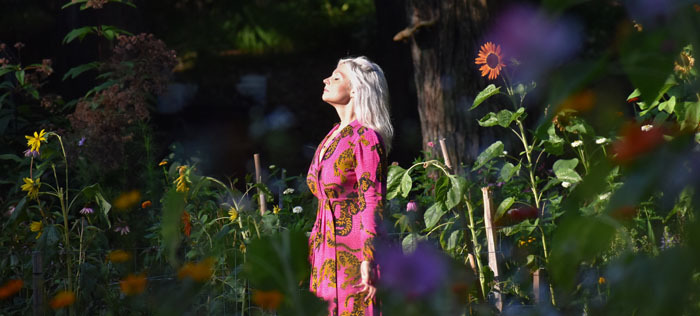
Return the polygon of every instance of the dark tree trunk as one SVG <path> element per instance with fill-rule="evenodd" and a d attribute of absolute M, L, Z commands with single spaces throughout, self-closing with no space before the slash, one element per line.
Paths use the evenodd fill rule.
<path fill-rule="evenodd" d="M 487 107 L 468 111 L 476 95 L 485 85 L 474 62 L 490 10 L 485 0 L 406 0 L 406 6 L 412 26 L 403 31 L 404 38 L 410 41 L 414 70 L 414 78 L 417 95 L 418 111 L 420 117 L 424 150 L 437 154 L 439 150 L 438 141 L 442 138 L 446 139 L 448 155 L 453 166 L 457 167 L 462 163 L 468 164 L 474 161 L 479 152 L 493 141 L 492 129 L 482 128 L 476 122 L 488 111 Z M 431 141 L 436 145 L 432 148 L 427 145 Z M 397 34 L 396 40 L 401 40 L 401 34 Z"/>

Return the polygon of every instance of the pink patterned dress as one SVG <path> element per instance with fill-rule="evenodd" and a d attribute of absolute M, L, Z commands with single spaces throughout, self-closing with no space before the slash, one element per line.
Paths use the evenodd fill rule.
<path fill-rule="evenodd" d="M 358 293 L 360 289 L 353 287 L 361 282 L 360 265 L 363 260 L 370 261 L 374 267 L 374 239 L 381 230 L 383 200 L 386 188 L 386 159 L 381 138 L 374 130 L 364 127 L 358 121 L 354 121 L 339 132 L 329 145 L 321 158 L 321 149 L 339 125 L 334 126 L 318 147 L 307 176 L 307 183 L 311 191 L 318 199 L 317 217 L 309 239 L 309 258 L 312 268 L 310 287 L 311 291 L 329 302 L 329 315 L 337 316 L 364 315 L 372 316 L 379 315 L 378 302 L 364 302 L 365 293 Z M 378 275 L 374 275 L 375 282 Z"/>

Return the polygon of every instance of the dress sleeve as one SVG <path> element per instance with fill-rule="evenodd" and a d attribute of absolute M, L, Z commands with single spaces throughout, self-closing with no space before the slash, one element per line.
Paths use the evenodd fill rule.
<path fill-rule="evenodd" d="M 377 233 L 377 228 L 378 224 L 381 220 L 382 215 L 385 181 L 384 171 L 385 169 L 385 160 L 382 142 L 378 134 L 370 129 L 366 129 L 360 136 L 355 145 L 356 169 L 355 169 L 358 180 L 358 196 L 360 209 L 359 213 L 361 221 L 360 241 L 362 242 L 362 259 L 366 261 L 374 261 L 374 238 Z"/>

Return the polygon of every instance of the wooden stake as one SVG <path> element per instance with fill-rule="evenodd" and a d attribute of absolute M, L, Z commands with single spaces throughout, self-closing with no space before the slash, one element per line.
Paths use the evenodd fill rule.
<path fill-rule="evenodd" d="M 481 187 L 484 204 L 484 222 L 487 240 L 488 258 L 488 264 L 493 273 L 495 284 L 493 288 L 495 293 L 496 305 L 499 311 L 502 311 L 503 306 L 503 302 L 499 280 L 499 271 L 497 257 L 496 236 L 494 227 L 493 226 L 493 203 L 489 187 Z"/>
<path fill-rule="evenodd" d="M 546 270 L 542 268 L 540 268 L 533 273 L 533 290 L 535 302 L 537 305 L 544 304 L 550 305 L 551 301 L 550 298 L 549 287 L 547 279 Z"/>
<path fill-rule="evenodd" d="M 44 309 L 44 297 L 43 282 L 44 284 L 43 274 L 42 257 L 40 251 L 32 251 L 32 262 L 33 278 L 32 282 L 33 296 L 32 295 L 33 315 L 37 316 L 45 314 Z"/>
<path fill-rule="evenodd" d="M 254 155 L 254 161 L 256 177 L 256 183 L 260 184 L 261 182 L 262 184 L 262 172 L 261 170 L 259 154 L 257 153 L 255 154 Z M 262 190 L 258 188 L 259 202 L 259 206 L 261 215 L 265 214 L 266 208 L 266 204 L 264 192 Z"/>
<path fill-rule="evenodd" d="M 441 138 L 439 141 L 441 148 L 442 154 L 445 164 L 446 165 L 448 169 L 453 170 L 449 156 L 447 150 L 446 141 L 445 143 L 445 138 Z"/>

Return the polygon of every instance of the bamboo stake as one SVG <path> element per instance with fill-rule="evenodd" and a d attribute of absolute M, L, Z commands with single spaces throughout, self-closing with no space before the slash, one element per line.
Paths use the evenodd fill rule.
<path fill-rule="evenodd" d="M 549 285 L 547 281 L 546 270 L 542 268 L 540 268 L 533 273 L 533 290 L 535 302 L 538 305 L 542 304 L 551 305 L 550 295 L 549 290 Z"/>
<path fill-rule="evenodd" d="M 484 223 L 486 232 L 488 253 L 488 264 L 493 273 L 495 284 L 493 288 L 496 301 L 495 305 L 499 311 L 502 311 L 503 305 L 503 300 L 500 290 L 499 270 L 497 258 L 497 250 L 495 238 L 495 230 L 493 226 L 493 203 L 489 187 L 481 187 L 484 204 Z"/>
<path fill-rule="evenodd" d="M 254 153 L 254 161 L 256 177 L 256 183 L 260 184 L 261 182 L 262 184 L 262 175 L 260 163 L 260 158 L 258 153 Z M 258 187 L 259 202 L 259 206 L 261 215 L 265 214 L 266 208 L 266 204 L 264 192 L 259 188 Z"/>
<path fill-rule="evenodd" d="M 442 153 L 445 164 L 446 165 L 448 169 L 453 170 L 449 156 L 447 150 L 446 141 L 445 143 L 445 138 L 441 138 L 439 141 L 441 148 Z"/>

